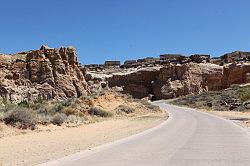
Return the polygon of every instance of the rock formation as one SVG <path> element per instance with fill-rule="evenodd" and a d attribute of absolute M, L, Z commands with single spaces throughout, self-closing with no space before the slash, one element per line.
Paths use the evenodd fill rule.
<path fill-rule="evenodd" d="M 143 69 L 126 74 L 115 74 L 111 77 L 107 79 L 110 87 L 117 86 L 122 87 L 124 93 L 128 93 L 135 97 L 140 98 L 147 97 L 148 95 L 152 95 L 154 99 L 168 99 L 173 98 L 184 95 L 200 93 L 200 92 L 212 90 L 219 90 L 227 88 L 231 85 L 234 84 L 250 83 L 250 63 L 238 64 L 234 64 L 223 66 L 207 63 L 203 63 L 199 64 L 195 63 L 188 63 L 184 64 L 170 64 L 166 66 L 157 68 L 151 68 Z"/>
<path fill-rule="evenodd" d="M 123 87 L 123 92 L 131 94 L 133 97 L 140 98 L 146 97 L 148 94 L 152 94 L 152 85 L 154 80 L 156 80 L 159 75 L 159 69 L 155 68 L 147 68 L 149 69 L 144 69 L 140 70 L 127 74 L 117 74 L 112 76 L 107 79 L 110 88 L 111 87 L 117 86 L 119 87 Z"/>
<path fill-rule="evenodd" d="M 128 93 L 137 98 L 141 98 L 148 97 L 154 99 L 167 99 L 189 94 L 198 93 L 205 91 L 225 89 L 234 84 L 250 83 L 250 63 L 246 60 L 248 53 L 236 53 L 225 56 L 227 57 L 236 57 L 245 58 L 244 61 L 230 63 L 223 66 L 221 59 L 213 59 L 210 64 L 210 56 L 197 54 L 188 57 L 176 54 L 168 54 L 162 55 L 158 58 L 149 57 L 142 59 L 127 61 L 124 65 L 120 66 L 120 62 L 107 62 L 106 69 L 104 65 L 88 65 L 88 69 L 97 68 L 92 74 L 90 69 L 87 75 L 85 67 L 81 66 L 78 62 L 75 48 L 71 47 L 55 49 L 47 46 L 43 46 L 38 50 L 24 52 L 12 55 L 6 55 L 0 54 L 0 100 L 6 101 L 17 102 L 25 100 L 37 100 L 43 99 L 47 100 L 54 99 L 64 99 L 74 97 L 79 97 L 87 94 L 101 91 L 108 88 L 108 87 L 121 90 L 125 93 Z"/>
<path fill-rule="evenodd" d="M 47 100 L 52 99 L 63 99 L 71 97 L 78 97 L 88 93 L 88 89 L 87 84 L 85 80 L 85 76 L 86 72 L 84 67 L 83 67 L 78 64 L 76 52 L 75 48 L 71 47 L 63 47 L 59 49 L 50 48 L 47 46 L 42 46 L 40 50 L 36 50 L 28 52 L 25 52 L 13 55 L 0 55 L 0 97 L 5 101 L 9 100 L 14 102 L 18 102 L 24 100 L 32 100 L 43 99 Z"/>

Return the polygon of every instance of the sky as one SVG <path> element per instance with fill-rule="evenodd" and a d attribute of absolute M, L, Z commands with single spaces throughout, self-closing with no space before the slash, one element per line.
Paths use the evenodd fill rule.
<path fill-rule="evenodd" d="M 161 54 L 170 53 L 175 53 L 187 55 L 198 53 L 199 54 L 209 54 L 213 56 L 219 56 L 225 53 L 237 50 L 250 51 L 250 0 L 44 0 L 40 1 L 32 0 L 2 0 L 0 7 L 0 53 L 13 53 L 35 49 L 39 49 L 42 44 L 46 44 L 51 47 L 72 46 L 76 47 L 79 59 L 82 64 L 98 63 L 102 63 L 106 60 L 121 60 L 136 59 L 146 57 L 157 57 Z"/>

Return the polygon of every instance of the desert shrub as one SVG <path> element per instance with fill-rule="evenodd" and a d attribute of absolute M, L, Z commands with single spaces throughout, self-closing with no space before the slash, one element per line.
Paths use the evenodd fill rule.
<path fill-rule="evenodd" d="M 67 116 L 76 114 L 78 112 L 76 110 L 70 107 L 65 108 L 63 110 L 63 114 L 64 112 Z"/>
<path fill-rule="evenodd" d="M 32 102 L 29 104 L 31 109 L 36 110 L 42 108 L 44 108 L 42 109 L 46 108 L 51 105 L 50 102 L 43 100 L 41 101 L 36 101 Z"/>
<path fill-rule="evenodd" d="M 60 103 L 57 103 L 53 104 L 49 109 L 48 107 L 48 111 L 50 114 L 54 114 L 62 111 L 64 107 L 62 104 L 63 103 L 58 102 Z"/>
<path fill-rule="evenodd" d="M 116 112 L 119 114 L 123 112 L 127 114 L 134 113 L 135 111 L 135 109 L 131 107 L 125 105 L 121 105 L 116 108 Z"/>
<path fill-rule="evenodd" d="M 155 111 L 156 112 L 161 110 L 159 106 L 151 105 L 146 105 L 146 108 L 152 110 L 150 111 Z"/>
<path fill-rule="evenodd" d="M 17 105 L 12 103 L 8 103 L 4 105 L 6 106 L 2 109 L 6 112 L 7 112 L 11 110 L 13 110 L 17 108 Z"/>
<path fill-rule="evenodd" d="M 61 102 L 62 106 L 67 107 L 73 104 L 74 103 L 74 99 L 71 98 L 69 99 L 64 100 Z"/>
<path fill-rule="evenodd" d="M 78 98 L 74 100 L 74 104 L 76 104 L 77 105 L 82 103 L 82 101 Z"/>
<path fill-rule="evenodd" d="M 36 113 L 41 114 L 47 114 L 48 112 L 48 111 L 47 107 L 43 104 L 36 104 L 36 105 L 31 107 Z"/>
<path fill-rule="evenodd" d="M 38 113 L 37 116 L 37 122 L 43 125 L 45 125 L 50 124 L 52 117 L 46 114 L 42 113 Z"/>
<path fill-rule="evenodd" d="M 37 121 L 36 120 L 36 115 L 31 111 L 27 109 L 22 108 L 24 109 L 18 108 L 20 109 L 17 109 L 7 112 L 3 120 L 6 123 L 4 124 L 10 125 L 23 129 L 28 129 L 26 128 L 34 129 Z"/>
<path fill-rule="evenodd" d="M 132 97 L 127 99 L 129 100 L 127 101 L 131 102 L 135 102 L 139 103 L 143 100 L 135 98 Z"/>
<path fill-rule="evenodd" d="M 67 115 L 63 113 L 59 113 L 55 114 L 51 121 L 52 124 L 60 126 L 67 120 Z"/>
<path fill-rule="evenodd" d="M 244 102 L 245 101 L 250 100 L 250 88 L 248 87 L 249 88 L 244 88 L 240 90 L 239 89 L 239 94 L 240 100 Z"/>
<path fill-rule="evenodd" d="M 94 115 L 102 117 L 111 117 L 112 115 L 112 113 L 104 110 L 102 108 L 96 107 L 91 107 L 88 111 L 88 112 L 90 115 Z"/>
<path fill-rule="evenodd" d="M 0 121 L 3 121 L 5 113 L 3 110 L 0 110 Z"/>
<path fill-rule="evenodd" d="M 44 103 L 44 100 L 42 96 L 40 94 L 36 99 L 35 101 L 34 99 L 34 103 Z"/>
<path fill-rule="evenodd" d="M 0 105 L 3 105 L 4 104 L 3 99 L 0 95 Z"/>
<path fill-rule="evenodd" d="M 67 123 L 77 123 L 78 121 L 78 120 L 77 116 L 73 115 L 69 115 L 67 119 Z"/>
<path fill-rule="evenodd" d="M 80 99 L 83 100 L 90 100 L 90 96 L 81 96 Z"/>
<path fill-rule="evenodd" d="M 79 111 L 77 114 L 78 117 L 85 117 L 85 114 L 84 113 Z"/>
<path fill-rule="evenodd" d="M 30 107 L 30 103 L 27 101 L 25 100 L 20 102 L 19 101 L 18 106 L 26 108 L 29 108 Z"/>

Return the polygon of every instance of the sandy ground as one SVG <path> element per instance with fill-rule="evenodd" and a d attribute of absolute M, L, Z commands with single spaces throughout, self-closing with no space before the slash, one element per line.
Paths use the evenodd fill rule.
<path fill-rule="evenodd" d="M 0 139 L 0 165 L 34 165 L 45 162 L 50 160 L 55 159 L 87 149 L 91 149 L 93 147 L 129 136 L 140 132 L 146 129 L 153 127 L 157 125 L 166 119 L 165 114 L 160 116 L 149 116 L 138 118 L 116 119 L 111 119 L 104 121 L 96 123 L 74 127 L 53 127 L 47 130 L 27 131 L 25 133 L 14 131 L 18 135 L 13 135 L 13 133 L 7 131 L 3 128 L 3 124 L 0 124 L 1 130 L 0 128 L 0 133 L 5 131 L 5 136 Z"/>

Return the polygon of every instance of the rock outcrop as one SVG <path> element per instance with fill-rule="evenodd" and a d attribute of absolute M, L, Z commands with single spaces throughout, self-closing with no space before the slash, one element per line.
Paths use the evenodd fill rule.
<path fill-rule="evenodd" d="M 250 63 L 243 63 L 235 64 L 237 63 L 233 63 L 229 65 L 226 65 L 224 68 L 224 76 L 222 82 L 222 83 L 224 87 L 228 87 L 233 84 L 237 84 L 248 83 L 250 82 Z"/>
<path fill-rule="evenodd" d="M 155 68 L 146 68 L 148 69 L 144 69 L 129 73 L 130 74 L 116 74 L 111 77 L 110 76 L 107 80 L 110 88 L 111 87 L 116 87 L 114 86 L 122 87 L 123 89 L 123 93 L 128 93 L 132 95 L 133 97 L 140 98 L 146 97 L 148 94 L 152 94 L 153 93 L 152 84 L 153 86 L 153 81 L 156 80 L 159 75 L 160 72 L 159 69 Z"/>
<path fill-rule="evenodd" d="M 110 87 L 117 86 L 122 87 L 124 93 L 128 93 L 137 98 L 142 98 L 146 97 L 150 95 L 153 96 L 153 99 L 168 99 L 189 94 L 196 94 L 200 93 L 204 91 L 219 90 L 227 88 L 233 84 L 237 84 L 250 83 L 250 63 L 238 64 L 234 64 L 223 66 L 221 66 L 209 63 L 203 63 L 199 64 L 195 63 L 187 63 L 185 64 L 170 64 L 166 66 L 157 68 L 151 68 L 143 69 L 126 74 L 116 74 L 109 78 L 108 81 Z"/>
<path fill-rule="evenodd" d="M 63 99 L 73 97 L 78 97 L 85 94 L 88 94 L 88 87 L 84 77 L 86 73 L 85 68 L 79 65 L 77 59 L 76 49 L 72 47 L 63 47 L 58 49 L 50 48 L 47 46 L 42 46 L 40 50 L 36 50 L 13 55 L 0 55 L 0 73 L 1 77 L 0 88 L 0 97 L 4 100 L 9 100 L 14 102 L 18 102 L 24 100 L 32 100 L 43 99 L 47 100 L 52 99 Z"/>

